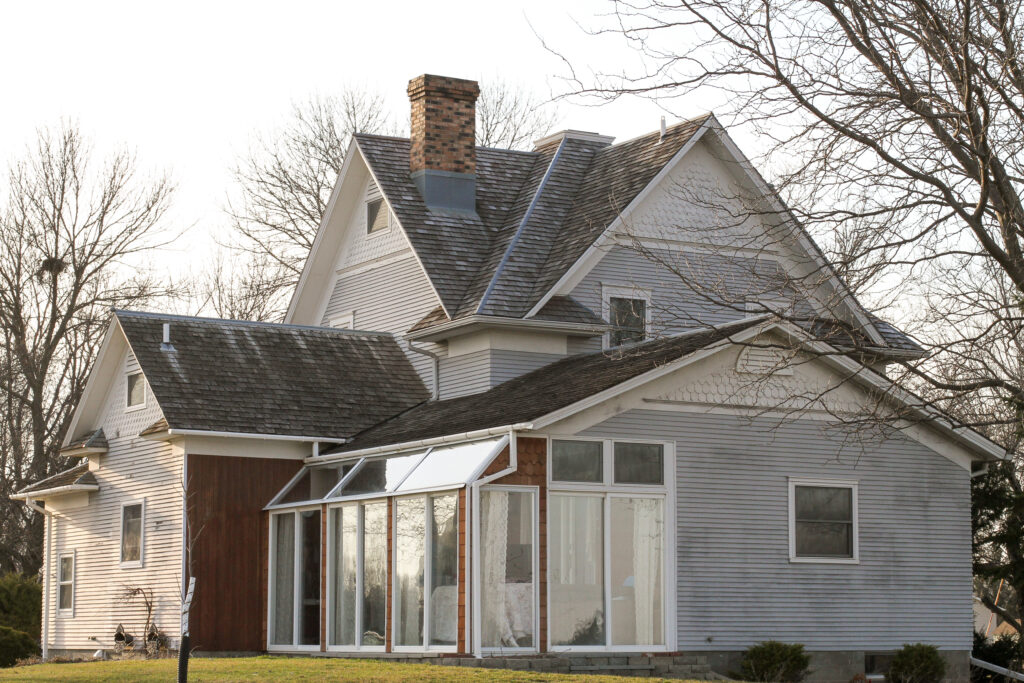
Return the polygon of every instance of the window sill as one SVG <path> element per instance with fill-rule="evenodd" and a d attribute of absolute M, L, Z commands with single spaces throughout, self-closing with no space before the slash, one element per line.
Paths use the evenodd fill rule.
<path fill-rule="evenodd" d="M 138 405 L 130 406 L 125 406 L 125 412 L 128 413 L 133 412 L 137 412 L 145 409 L 147 404 L 143 403 Z"/>
<path fill-rule="evenodd" d="M 64 619 L 69 619 L 74 618 L 74 610 L 59 610 L 58 608 L 56 615 L 57 618 Z"/>
<path fill-rule="evenodd" d="M 144 565 L 142 561 L 131 561 L 127 562 L 120 562 L 118 566 L 122 569 L 136 569 L 143 568 Z"/>
<path fill-rule="evenodd" d="M 799 564 L 860 564 L 859 558 L 827 558 L 805 557 L 797 557 L 791 556 L 789 559 L 790 563 Z"/>

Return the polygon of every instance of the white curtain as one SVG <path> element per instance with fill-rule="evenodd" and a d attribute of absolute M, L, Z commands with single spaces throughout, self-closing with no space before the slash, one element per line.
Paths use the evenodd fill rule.
<path fill-rule="evenodd" d="M 481 534 L 482 556 L 481 578 L 482 584 L 482 642 L 485 647 L 517 647 L 508 614 L 506 581 L 509 503 L 509 493 L 505 491 L 486 491 L 482 491 L 482 517 Z"/>
<path fill-rule="evenodd" d="M 636 644 L 660 644 L 661 636 L 658 622 L 660 618 L 655 612 L 655 608 L 661 601 L 660 579 L 663 562 L 662 549 L 662 536 L 661 501 L 656 499 L 639 498 L 631 500 L 634 506 L 633 527 L 634 548 L 633 561 L 633 570 L 635 585 L 635 610 Z"/>

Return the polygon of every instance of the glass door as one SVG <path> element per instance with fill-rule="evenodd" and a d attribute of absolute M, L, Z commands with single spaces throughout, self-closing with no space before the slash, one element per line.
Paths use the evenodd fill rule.
<path fill-rule="evenodd" d="M 269 608 L 269 648 L 278 650 L 319 649 L 320 639 L 321 509 L 317 508 L 271 514 Z"/>

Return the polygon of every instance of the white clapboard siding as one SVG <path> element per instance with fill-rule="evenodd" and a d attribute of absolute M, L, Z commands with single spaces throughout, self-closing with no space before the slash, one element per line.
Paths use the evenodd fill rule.
<path fill-rule="evenodd" d="M 486 349 L 466 354 L 442 359 L 440 365 L 440 399 L 447 399 L 485 391 L 504 382 L 549 364 L 564 357 L 559 354 L 551 354 L 499 349 Z"/>
<path fill-rule="evenodd" d="M 135 636 L 144 636 L 145 610 L 141 600 L 126 605 L 120 598 L 125 587 L 142 587 L 152 591 L 155 603 L 154 621 L 169 638 L 178 638 L 180 626 L 180 590 L 182 547 L 182 459 L 179 451 L 168 444 L 138 438 L 138 432 L 162 418 L 159 407 L 148 392 L 145 409 L 125 411 L 126 375 L 123 371 L 115 380 L 107 398 L 102 425 L 109 444 L 109 453 L 97 457 L 99 468 L 93 471 L 101 490 L 90 494 L 88 506 L 69 510 L 67 516 L 55 515 L 51 551 L 45 568 L 50 578 L 49 643 L 52 650 L 91 650 L 112 648 L 114 631 L 120 622 Z M 143 567 L 131 569 L 120 567 L 120 518 L 122 502 L 145 500 Z M 73 617 L 56 616 L 56 556 L 73 551 L 76 556 Z M 139 369 L 130 353 L 124 364 L 126 372 Z"/>
<path fill-rule="evenodd" d="M 970 651 L 972 640 L 971 510 L 969 472 L 902 434 L 862 449 L 819 420 L 787 420 L 671 411 L 629 410 L 584 432 L 591 436 L 674 440 L 676 447 L 677 487 L 676 497 L 679 650 L 737 650 L 767 639 L 801 643 L 814 650 L 893 650 L 908 642 L 926 642 L 944 649 Z M 790 564 L 788 557 L 788 476 L 859 481 L 860 564 Z"/>

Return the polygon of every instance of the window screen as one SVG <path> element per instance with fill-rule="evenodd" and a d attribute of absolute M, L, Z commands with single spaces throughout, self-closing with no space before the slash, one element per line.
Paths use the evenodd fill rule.
<path fill-rule="evenodd" d="M 795 537 L 795 553 L 796 557 L 821 558 L 853 558 L 853 491 L 851 487 L 798 485 L 794 487 Z"/>
<path fill-rule="evenodd" d="M 388 228 L 388 211 L 382 199 L 379 199 L 367 202 L 367 232 L 371 233 Z"/>
<path fill-rule="evenodd" d="M 127 375 L 127 407 L 134 407 L 143 405 L 145 402 L 145 383 L 143 374 L 140 372 Z"/>
<path fill-rule="evenodd" d="M 142 550 L 143 505 L 140 503 L 123 506 L 122 511 L 121 540 L 121 562 L 141 562 Z"/>
<path fill-rule="evenodd" d="M 609 321 L 612 326 L 610 337 L 610 346 L 616 346 L 643 341 L 646 335 L 646 313 L 647 302 L 643 299 L 612 297 L 609 300 Z"/>

